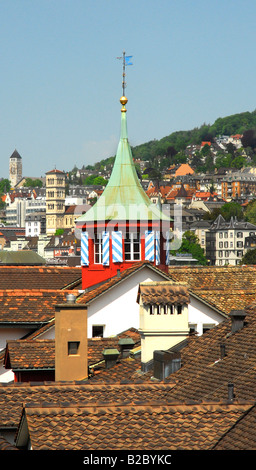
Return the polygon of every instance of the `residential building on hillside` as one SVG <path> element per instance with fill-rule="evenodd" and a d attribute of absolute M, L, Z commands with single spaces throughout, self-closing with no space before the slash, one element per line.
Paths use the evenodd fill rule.
<path fill-rule="evenodd" d="M 27 215 L 25 221 L 25 233 L 26 237 L 31 237 L 38 236 L 42 234 L 46 233 L 46 213 L 45 211 L 43 212 L 39 212 L 32 214 Z"/>
<path fill-rule="evenodd" d="M 189 228 L 189 230 L 193 231 L 198 238 L 198 240 L 200 245 L 203 249 L 206 254 L 206 233 L 210 230 L 211 224 L 209 221 L 201 219 L 192 223 Z"/>
<path fill-rule="evenodd" d="M 40 196 L 28 202 L 26 207 L 25 226 L 25 232 L 26 236 L 37 236 L 46 233 L 46 200 L 45 196 Z"/>
<path fill-rule="evenodd" d="M 21 191 L 9 193 L 6 196 L 5 203 L 6 201 L 6 221 L 7 225 L 17 226 L 21 227 L 25 227 L 26 212 L 28 205 L 32 203 L 36 199 L 36 195 L 33 191 L 29 190 L 30 191 Z"/>
<path fill-rule="evenodd" d="M 239 221 L 235 218 L 231 218 L 231 220 L 227 222 L 220 214 L 212 224 L 206 235 L 206 256 L 211 265 L 222 266 L 227 264 L 230 265 L 236 265 L 240 264 L 242 258 L 245 253 L 245 239 L 250 236 L 254 236 L 256 233 L 256 225 L 249 223 L 250 222 Z"/>
<path fill-rule="evenodd" d="M 228 201 L 236 199 L 242 200 L 253 199 L 256 195 L 256 175 L 251 172 L 240 171 L 236 171 L 226 175 L 224 177 L 221 184 L 221 191 L 222 197 Z"/>

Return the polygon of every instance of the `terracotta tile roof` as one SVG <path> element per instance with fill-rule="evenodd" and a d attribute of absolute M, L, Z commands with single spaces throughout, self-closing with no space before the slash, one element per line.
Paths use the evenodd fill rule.
<path fill-rule="evenodd" d="M 132 328 L 119 335 L 114 337 L 100 338 L 92 338 L 88 339 L 88 362 L 89 366 L 96 364 L 104 359 L 103 358 L 102 353 L 105 349 L 110 348 L 114 348 L 120 351 L 119 342 L 120 338 L 131 337 L 134 341 L 134 347 L 140 346 L 140 335 L 136 329 Z"/>
<path fill-rule="evenodd" d="M 197 198 L 201 200 L 207 200 L 211 197 L 216 196 L 219 194 L 215 192 L 211 193 L 210 191 L 196 191 L 194 196 L 196 197 L 194 198 Z"/>
<path fill-rule="evenodd" d="M 141 368 L 140 357 L 137 358 L 128 357 L 124 359 L 119 358 L 114 366 L 109 369 L 105 368 L 104 364 L 100 367 L 93 369 L 93 375 L 89 378 L 91 384 L 97 383 L 101 383 L 108 384 L 117 383 L 120 381 L 125 381 L 131 384 L 134 383 L 148 382 L 152 382 L 151 376 L 144 374 L 140 372 Z"/>
<path fill-rule="evenodd" d="M 11 444 L 2 436 L 0 436 L 0 451 L 3 450 L 12 450 L 10 451 L 14 450 L 16 451 L 18 450 L 16 446 Z"/>
<path fill-rule="evenodd" d="M 199 267 L 187 266 L 176 266 L 174 267 L 169 267 L 169 275 L 175 282 L 186 282 L 190 289 L 207 289 L 216 290 L 220 288 L 229 290 L 240 289 L 256 289 L 256 266 L 233 266 L 227 267 L 203 266 Z"/>
<path fill-rule="evenodd" d="M 169 399 L 181 401 L 188 400 L 225 400 L 228 396 L 228 382 L 234 383 L 235 397 L 240 400 L 255 400 L 256 378 L 256 303 L 246 309 L 245 325 L 241 330 L 231 334 L 231 318 L 227 319 L 201 336 L 192 336 L 172 349 L 181 353 L 181 368 L 164 380 L 173 386 L 168 393 Z M 127 374 L 127 379 L 131 382 L 138 380 L 153 381 L 153 369 L 144 374 L 140 370 L 140 361 L 129 362 L 122 360 L 110 369 L 101 372 L 90 380 L 94 382 L 101 381 L 105 382 L 122 377 L 122 368 L 130 366 L 130 370 Z M 221 345 L 225 345 L 225 355 L 221 356 Z"/>
<path fill-rule="evenodd" d="M 59 303 L 66 302 L 66 295 L 69 293 L 78 293 L 78 291 L 60 290 L 0 290 L 0 323 L 8 324 L 11 325 L 15 323 L 24 324 L 40 324 L 49 322 L 55 315 L 55 305 Z"/>
<path fill-rule="evenodd" d="M 251 406 L 247 404 L 238 404 L 234 405 L 210 403 L 192 404 L 170 404 L 157 401 L 138 403 L 129 400 L 129 403 L 105 403 L 101 401 L 88 404 L 84 402 L 59 405 L 25 405 L 24 415 L 28 424 L 29 434 L 33 450 L 130 450 L 142 449 L 146 451 L 170 449 L 177 450 L 210 450 L 218 441 L 237 421 L 243 417 Z"/>
<path fill-rule="evenodd" d="M 249 305 L 256 301 L 256 291 L 239 290 L 239 289 L 232 291 L 231 289 L 227 290 L 223 289 L 219 289 L 218 291 L 212 290 L 206 290 L 194 289 L 191 293 L 193 296 L 193 293 L 203 300 L 207 301 L 207 303 L 213 307 L 218 309 L 224 313 L 228 314 L 233 309 L 244 309 Z"/>
<path fill-rule="evenodd" d="M 181 164 L 177 170 L 175 172 L 175 176 L 179 176 L 183 175 L 194 174 L 194 170 L 188 164 L 184 163 L 185 164 Z"/>
<path fill-rule="evenodd" d="M 64 384 L 57 383 L 37 385 L 22 384 L 0 385 L 0 428 L 18 426 L 22 403 L 34 403 L 33 408 L 25 407 L 28 411 L 30 432 L 33 439 L 38 442 L 34 444 L 37 449 L 46 448 L 65 448 L 80 449 L 79 445 L 87 445 L 80 440 L 86 438 L 90 449 L 99 448 L 118 449 L 122 442 L 122 448 L 146 449 L 163 448 L 190 450 L 232 447 L 231 434 L 228 441 L 229 432 L 234 433 L 237 426 L 237 438 L 248 418 L 248 425 L 254 421 L 253 406 L 255 402 L 256 376 L 256 303 L 246 310 L 245 326 L 235 333 L 231 333 L 231 320 L 226 320 L 200 337 L 190 337 L 181 349 L 182 367 L 164 382 L 131 383 L 128 368 L 131 359 L 122 360 L 113 368 L 98 375 L 99 380 L 105 375 L 109 382 L 98 381 L 96 377 L 85 382 Z M 242 449 L 255 449 L 256 432 L 254 423 L 239 440 Z M 228 383 L 234 383 L 235 399 L 234 403 L 227 403 L 227 394 Z M 52 429 L 46 426 L 46 421 L 50 427 L 53 422 L 56 426 L 58 437 L 54 444 L 51 437 Z M 117 368 L 123 369 L 125 378 L 123 382 L 116 382 Z M 226 352 L 221 357 L 220 344 L 225 344 Z M 131 366 L 130 375 L 136 377 L 136 372 Z M 45 431 L 45 441 L 41 440 L 41 430 Z M 106 431 L 111 438 L 106 442 Z M 153 430 L 156 437 L 153 442 Z M 145 374 L 150 380 L 150 374 Z"/>
<path fill-rule="evenodd" d="M 105 401 L 117 403 L 128 400 L 134 401 L 139 400 L 149 400 L 157 396 L 159 400 L 163 400 L 170 387 L 168 384 L 158 383 L 128 384 L 117 382 L 110 384 L 92 384 L 88 381 L 86 382 L 50 383 L 20 383 L 8 384 L 4 383 L 0 384 L 0 429 L 11 428 L 17 428 L 20 419 L 22 406 L 23 403 L 33 403 L 48 402 L 59 404 L 67 402 L 77 403 L 84 401 L 90 403 L 104 399 Z"/>
<path fill-rule="evenodd" d="M 48 174 L 53 174 L 51 173 L 55 174 L 53 173 L 60 174 L 64 174 L 62 175 L 66 174 L 64 172 L 59 170 L 55 168 L 56 169 L 51 170 L 45 173 Z"/>
<path fill-rule="evenodd" d="M 182 186 L 183 187 L 176 188 L 172 188 L 166 195 L 166 200 L 174 200 L 181 197 L 189 200 L 192 199 L 193 196 L 196 190 L 192 188 L 193 189 L 187 189 Z"/>
<path fill-rule="evenodd" d="M 55 369 L 55 340 L 47 339 L 30 339 L 16 340 L 8 340 L 5 355 L 5 367 L 13 370 L 40 369 Z M 118 343 L 119 343 L 120 338 L 132 338 L 134 342 L 134 347 L 140 346 L 140 335 L 136 329 L 132 328 L 117 336 L 106 338 L 88 338 L 88 365 L 92 367 L 100 363 L 104 362 L 103 353 L 104 349 L 111 348 L 117 348 L 121 353 L 121 349 Z M 101 368 L 105 369 L 105 362 Z"/>
<path fill-rule="evenodd" d="M 42 340 L 38 339 L 36 340 L 16 340 L 8 341 L 6 351 L 6 357 L 8 358 L 8 362 L 5 367 L 8 368 L 11 366 L 12 371 L 18 370 L 35 369 L 55 369 L 55 340 Z"/>
<path fill-rule="evenodd" d="M 190 339 L 185 347 L 181 351 L 181 359 L 182 367 L 176 372 L 168 377 L 176 383 L 171 394 L 172 399 L 184 400 L 189 399 L 200 400 L 198 399 L 221 400 L 226 399 L 228 395 L 228 382 L 233 383 L 235 392 L 235 398 L 243 400 L 255 400 L 256 378 L 256 303 L 246 309 L 247 314 L 243 328 L 232 334 L 231 325 L 231 319 L 225 320 L 220 324 L 199 337 L 194 337 Z M 221 344 L 225 349 L 225 354 L 221 354 Z"/>
<path fill-rule="evenodd" d="M 162 282 L 152 283 L 154 282 L 140 284 L 139 289 L 139 296 L 141 297 L 143 304 L 147 305 L 151 304 L 160 305 L 164 305 L 168 303 L 177 304 L 188 304 L 190 299 L 188 289 L 186 286 L 173 284 L 167 281 L 168 282 Z"/>
<path fill-rule="evenodd" d="M 229 430 L 219 441 L 214 448 L 214 450 L 251 450 L 256 449 L 255 420 L 256 422 L 256 408 L 254 405 L 245 415 L 242 420 L 239 420 L 234 427 Z"/>
<path fill-rule="evenodd" d="M 169 267 L 169 276 L 176 282 L 186 282 L 192 296 L 194 294 L 212 306 L 227 314 L 233 309 L 242 309 L 256 301 L 256 266 L 217 267 L 213 266 L 207 267 L 175 266 L 175 268 Z"/>
<path fill-rule="evenodd" d="M 152 197 L 158 197 L 160 194 L 163 198 L 164 197 L 171 191 L 172 187 L 170 186 L 160 186 L 160 188 L 155 186 L 151 187 L 146 191 L 146 192 L 149 198 Z"/>
<path fill-rule="evenodd" d="M 65 215 L 70 214 L 74 214 L 75 210 L 77 206 L 78 205 L 69 205 L 71 206 L 67 206 L 65 209 Z"/>
<path fill-rule="evenodd" d="M 72 286 L 81 280 L 81 267 L 57 267 L 37 266 L 39 267 L 31 266 L 0 266 L 0 289 L 60 289 Z"/>

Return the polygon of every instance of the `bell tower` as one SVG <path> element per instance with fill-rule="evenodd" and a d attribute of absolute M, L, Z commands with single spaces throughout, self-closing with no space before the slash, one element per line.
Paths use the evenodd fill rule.
<path fill-rule="evenodd" d="M 10 157 L 9 166 L 9 178 L 11 183 L 11 187 L 14 188 L 22 178 L 22 159 L 19 153 L 15 150 Z"/>
<path fill-rule="evenodd" d="M 82 282 L 84 289 L 111 278 L 116 275 L 118 271 L 123 271 L 135 263 L 146 260 L 166 271 L 167 267 L 166 258 L 168 258 L 168 236 L 172 222 L 161 210 L 157 205 L 151 203 L 138 178 L 128 139 L 126 114 L 127 97 L 123 95 L 120 99 L 121 107 L 121 134 L 113 168 L 109 181 L 103 193 L 94 205 L 82 216 L 77 220 L 76 227 L 81 230 L 81 248 Z"/>

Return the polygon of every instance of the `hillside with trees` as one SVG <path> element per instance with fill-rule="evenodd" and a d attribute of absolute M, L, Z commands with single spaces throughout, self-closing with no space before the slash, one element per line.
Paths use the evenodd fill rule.
<path fill-rule="evenodd" d="M 149 162 L 149 168 L 153 171 L 160 172 L 169 167 L 170 165 L 184 163 L 188 161 L 188 156 L 186 150 L 189 145 L 201 145 L 202 142 L 214 142 L 216 138 L 222 135 L 230 135 L 243 134 L 242 142 L 243 148 L 248 156 L 249 164 L 256 165 L 256 109 L 252 112 L 244 112 L 217 119 L 213 124 L 205 124 L 191 130 L 183 130 L 174 132 L 158 140 L 157 139 L 132 147 L 132 153 L 135 160 L 140 160 Z M 200 172 L 212 171 L 214 168 L 227 167 L 241 168 L 245 163 L 244 159 L 241 155 L 241 151 L 236 150 L 231 144 L 226 152 L 219 150 L 214 162 L 209 147 L 207 144 L 201 152 L 196 152 L 193 157 L 191 164 Z M 106 160 L 102 160 L 94 165 L 88 165 L 87 169 L 103 169 L 106 165 L 113 162 L 114 156 Z"/>

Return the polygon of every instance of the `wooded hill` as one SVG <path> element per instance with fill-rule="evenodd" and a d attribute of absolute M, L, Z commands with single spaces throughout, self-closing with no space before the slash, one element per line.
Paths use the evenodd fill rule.
<path fill-rule="evenodd" d="M 204 124 L 192 130 L 180 131 L 173 132 L 169 135 L 158 140 L 154 140 L 132 147 L 132 153 L 135 160 L 138 159 L 145 161 L 149 161 L 150 165 L 161 170 L 168 167 L 171 163 L 183 163 L 186 159 L 184 152 L 188 145 L 199 145 L 205 141 L 209 141 L 213 142 L 215 138 L 221 135 L 227 135 L 244 134 L 243 148 L 249 148 L 253 157 L 253 165 L 256 158 L 256 109 L 252 112 L 245 112 L 232 115 L 223 118 L 219 118 L 212 124 Z M 100 161 L 93 166 L 89 165 L 87 168 L 94 168 L 99 169 L 113 163 L 114 156 Z M 161 156 L 161 163 L 159 166 L 159 160 L 156 165 L 156 158 Z"/>
<path fill-rule="evenodd" d="M 208 124 L 204 124 L 200 127 L 185 131 L 177 131 L 159 140 L 154 140 L 132 148 L 134 159 L 140 158 L 142 160 L 149 160 L 158 155 L 161 156 L 168 155 L 168 148 L 173 146 L 177 153 L 183 150 L 190 144 L 200 145 L 202 141 L 213 141 L 216 136 L 223 135 L 228 135 L 243 134 L 244 132 L 252 129 L 256 131 L 256 109 L 252 112 L 245 112 L 217 119 L 212 125 Z"/>

